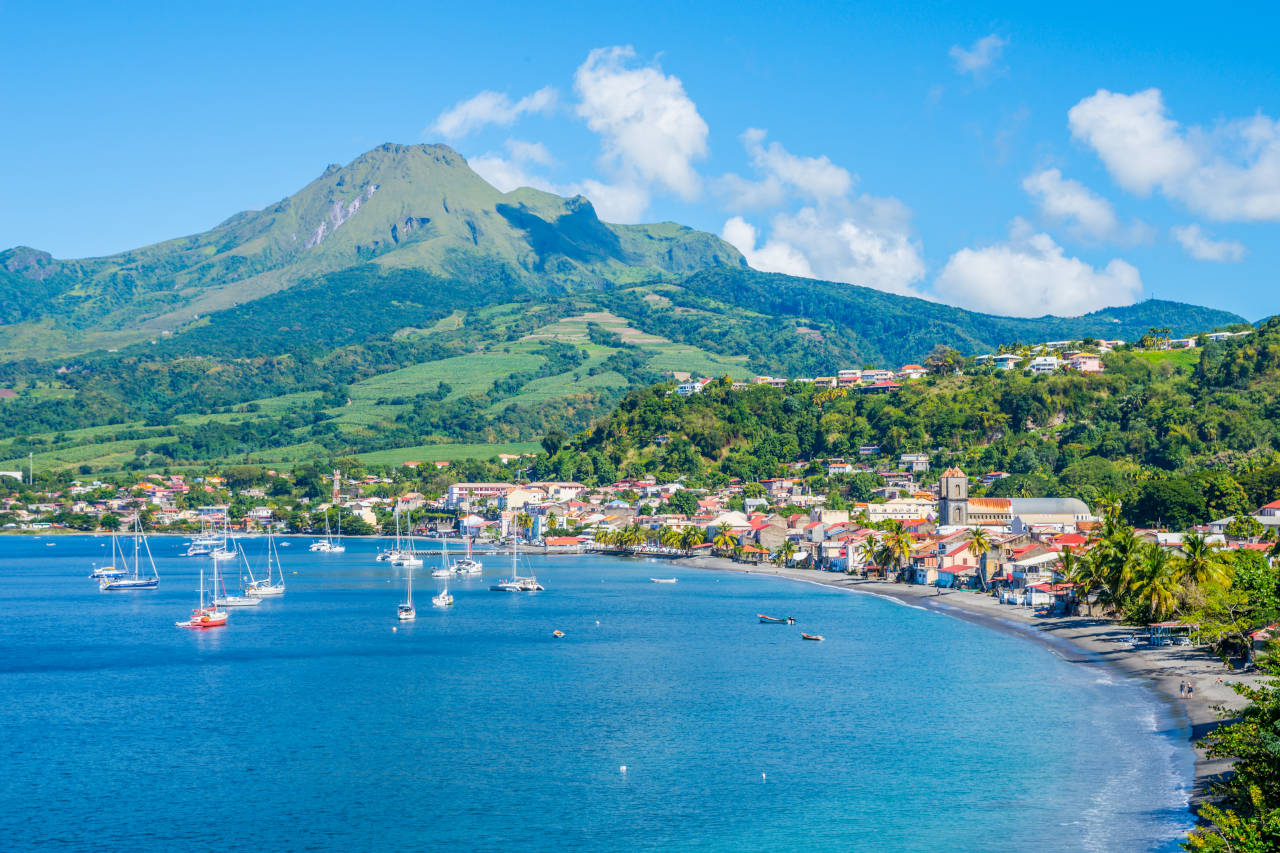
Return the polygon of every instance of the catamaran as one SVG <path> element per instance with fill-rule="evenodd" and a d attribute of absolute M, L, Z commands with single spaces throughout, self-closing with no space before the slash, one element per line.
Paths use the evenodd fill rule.
<path fill-rule="evenodd" d="M 432 577 L 442 577 L 447 578 L 453 574 L 453 569 L 449 562 L 447 548 L 447 541 L 442 540 L 441 545 L 441 566 L 431 572 Z"/>
<path fill-rule="evenodd" d="M 268 530 L 267 549 L 267 563 L 266 578 L 257 580 L 250 569 L 250 582 L 245 588 L 246 595 L 260 598 L 264 597 L 284 595 L 285 589 L 284 575 L 275 544 L 274 535 Z M 274 583 L 273 578 L 273 564 L 275 572 L 279 574 L 279 583 Z"/>
<path fill-rule="evenodd" d="M 228 615 L 226 611 L 221 610 L 215 605 L 206 607 L 204 603 L 204 575 L 202 566 L 200 571 L 199 606 L 193 610 L 192 615 L 186 620 L 174 623 L 177 627 L 199 629 L 222 626 L 226 624 Z"/>
<path fill-rule="evenodd" d="M 119 533 L 112 536 L 112 560 L 114 564 L 118 554 L 120 563 L 124 568 L 120 574 L 100 574 L 99 587 L 102 591 L 149 589 L 158 587 L 159 578 L 146 538 L 143 534 L 140 518 L 135 518 L 132 534 L 133 548 L 133 561 L 131 565 L 119 541 Z M 141 556 L 145 551 L 152 574 L 148 577 L 142 573 Z M 107 570 L 114 572 L 114 565 Z"/>
<path fill-rule="evenodd" d="M 225 578 L 221 570 L 221 559 L 215 557 L 214 562 L 212 601 L 215 607 L 237 607 L 258 606 L 262 603 L 260 598 L 248 596 L 247 591 L 240 595 L 229 595 L 226 590 Z M 237 551 L 247 570 L 248 562 L 242 548 L 237 544 Z M 219 597 L 219 590 L 223 593 Z"/>
<path fill-rule="evenodd" d="M 413 567 L 406 567 L 406 601 L 398 606 L 397 614 L 400 621 L 410 621 L 416 619 L 416 612 L 413 605 L 412 596 L 412 583 Z"/>
<path fill-rule="evenodd" d="M 466 555 L 464 559 L 456 561 L 453 566 L 454 571 L 458 574 L 462 575 L 469 574 L 480 574 L 482 571 L 482 563 L 472 558 L 472 542 L 470 534 L 466 533 L 464 527 L 464 535 L 466 539 Z"/>
<path fill-rule="evenodd" d="M 184 556 L 208 556 L 222 544 L 212 524 L 202 519 L 200 533 L 192 537 Z"/>
<path fill-rule="evenodd" d="M 454 598 L 448 589 L 447 582 L 441 592 L 432 598 L 432 604 L 437 607 L 448 607 L 454 605 Z"/>
<path fill-rule="evenodd" d="M 510 579 L 505 579 L 490 587 L 491 591 L 520 592 L 528 592 L 543 591 L 544 587 L 538 582 L 535 576 L 519 576 L 518 571 L 518 556 L 515 536 L 512 536 L 512 570 Z"/>

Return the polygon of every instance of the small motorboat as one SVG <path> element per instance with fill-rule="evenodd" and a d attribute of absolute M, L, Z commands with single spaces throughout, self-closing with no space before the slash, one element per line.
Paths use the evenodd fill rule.
<path fill-rule="evenodd" d="M 761 623 L 794 625 L 796 620 L 792 617 L 781 618 L 779 617 L 773 617 L 762 614 L 756 614 Z"/>
<path fill-rule="evenodd" d="M 558 638 L 562 638 L 565 636 L 564 632 L 556 629 L 553 633 L 553 637 Z"/>
<path fill-rule="evenodd" d="M 678 582 L 678 578 L 655 578 L 651 577 L 650 580 L 652 583 L 659 584 L 673 584 Z"/>
<path fill-rule="evenodd" d="M 825 639 L 822 635 L 812 635 L 805 633 L 801 633 L 802 639 L 812 641 L 816 641 L 820 642 Z"/>

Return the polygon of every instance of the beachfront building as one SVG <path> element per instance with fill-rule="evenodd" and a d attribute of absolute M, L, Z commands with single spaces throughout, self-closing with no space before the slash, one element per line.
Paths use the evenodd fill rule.
<path fill-rule="evenodd" d="M 478 483 L 456 483 L 448 487 L 445 504 L 447 508 L 457 508 L 468 507 L 473 504 L 491 501 L 497 502 L 515 487 L 510 483 Z"/>

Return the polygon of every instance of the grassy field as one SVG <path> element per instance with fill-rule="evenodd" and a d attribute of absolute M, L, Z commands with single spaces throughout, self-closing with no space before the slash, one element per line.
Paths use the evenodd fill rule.
<path fill-rule="evenodd" d="M 1154 365 L 1166 363 L 1175 368 L 1181 368 L 1188 371 L 1192 370 L 1199 363 L 1199 350 L 1195 349 L 1141 352 L 1135 353 L 1138 357 Z"/>
<path fill-rule="evenodd" d="M 425 462 L 442 461 L 457 461 L 470 458 L 491 459 L 500 454 L 523 454 L 536 452 L 541 448 L 537 442 L 525 442 L 502 444 L 448 444 L 428 445 L 371 452 L 358 455 L 359 459 L 370 464 L 390 464 L 397 465 L 409 461 Z"/>

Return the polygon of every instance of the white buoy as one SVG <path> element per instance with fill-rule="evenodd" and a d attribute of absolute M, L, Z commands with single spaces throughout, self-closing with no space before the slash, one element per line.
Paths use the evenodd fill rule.
<path fill-rule="evenodd" d="M 765 773 L 762 773 L 762 782 L 766 782 L 767 781 L 767 777 Z"/>
<path fill-rule="evenodd" d="M 625 764 L 620 766 L 620 772 L 624 774 L 627 772 L 627 764 L 626 766 Z"/>
<path fill-rule="evenodd" d="M 595 624 L 598 626 L 600 625 L 600 623 L 598 619 Z"/>
<path fill-rule="evenodd" d="M 393 633 L 398 631 L 398 627 L 394 626 L 392 628 Z"/>

